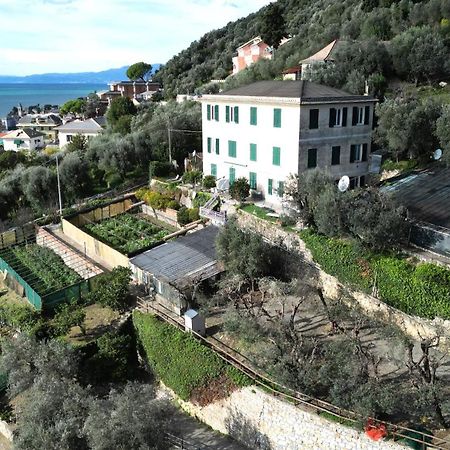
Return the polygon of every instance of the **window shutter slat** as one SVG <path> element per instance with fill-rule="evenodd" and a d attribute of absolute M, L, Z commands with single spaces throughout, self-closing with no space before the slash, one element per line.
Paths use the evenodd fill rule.
<path fill-rule="evenodd" d="M 226 106 L 226 122 L 228 123 L 230 120 L 230 107 L 228 106 Z"/>
<path fill-rule="evenodd" d="M 237 125 L 239 122 L 239 108 L 240 107 L 236 106 L 234 108 L 234 121 Z"/>
<path fill-rule="evenodd" d="M 370 114 L 370 106 L 366 106 L 365 109 L 364 124 L 367 125 L 369 124 Z"/>
<path fill-rule="evenodd" d="M 345 127 L 347 126 L 347 109 L 348 111 L 347 107 L 345 107 L 343 108 L 342 117 L 342 126 Z"/>
<path fill-rule="evenodd" d="M 207 107 L 207 120 L 211 120 L 211 105 L 208 104 Z"/>
<path fill-rule="evenodd" d="M 336 109 L 334 108 L 330 108 L 329 115 L 329 127 L 334 127 L 336 123 Z"/>
<path fill-rule="evenodd" d="M 358 121 L 358 107 L 353 107 L 352 120 L 352 124 L 353 126 L 357 125 Z"/>

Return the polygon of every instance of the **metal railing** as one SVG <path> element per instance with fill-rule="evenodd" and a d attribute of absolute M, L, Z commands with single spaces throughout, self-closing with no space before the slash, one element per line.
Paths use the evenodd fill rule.
<path fill-rule="evenodd" d="M 319 413 L 327 413 L 346 423 L 350 422 L 359 428 L 361 424 L 367 422 L 367 418 L 356 413 L 336 406 L 324 401 L 304 394 L 281 384 L 271 379 L 269 375 L 258 368 L 254 368 L 252 362 L 239 352 L 213 337 L 204 337 L 192 330 L 188 331 L 211 349 L 223 360 L 250 378 L 257 384 L 277 397 L 283 398 L 297 407 L 301 406 Z M 406 439 L 410 442 L 421 444 L 423 450 L 431 449 L 444 450 L 450 450 L 450 440 L 438 438 L 430 434 L 399 425 L 371 418 L 372 424 L 386 427 L 388 434 L 395 440 Z M 184 321 L 174 317 L 174 313 L 159 303 L 157 307 L 152 304 L 156 302 L 138 297 L 138 306 L 142 312 L 151 312 L 166 322 L 185 332 Z M 419 439 L 410 434 L 419 435 Z"/>

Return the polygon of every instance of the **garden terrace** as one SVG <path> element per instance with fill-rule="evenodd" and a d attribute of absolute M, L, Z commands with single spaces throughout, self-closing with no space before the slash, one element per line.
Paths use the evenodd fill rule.
<path fill-rule="evenodd" d="M 135 254 L 153 247 L 159 243 L 171 232 L 135 215 L 126 213 L 120 215 L 94 223 L 89 223 L 83 226 L 82 230 L 86 232 L 97 239 L 110 246 L 121 253 L 128 255 Z"/>
<path fill-rule="evenodd" d="M 83 279 L 76 271 L 65 264 L 64 260 L 49 248 L 38 245 L 34 241 L 12 246 L 0 250 L 0 270 L 6 270 L 10 277 L 9 284 L 20 294 L 24 293 L 30 302 L 38 309 L 49 308 L 61 302 L 75 298 L 79 299 L 82 293 L 89 290 L 88 281 Z"/>

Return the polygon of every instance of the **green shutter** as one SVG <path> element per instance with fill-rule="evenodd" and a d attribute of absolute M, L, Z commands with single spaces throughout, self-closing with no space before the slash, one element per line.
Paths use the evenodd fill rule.
<path fill-rule="evenodd" d="M 230 121 L 230 107 L 228 106 L 226 106 L 226 122 L 229 123 Z"/>
<path fill-rule="evenodd" d="M 268 195 L 272 195 L 273 193 L 273 181 L 272 179 L 268 179 Z"/>
<path fill-rule="evenodd" d="M 237 154 L 236 147 L 236 142 L 234 141 L 228 141 L 228 155 L 229 157 L 233 157 L 235 158 Z"/>
<path fill-rule="evenodd" d="M 211 175 L 217 178 L 217 165 L 215 164 L 211 164 Z"/>
<path fill-rule="evenodd" d="M 220 142 L 218 138 L 216 138 L 215 143 L 215 151 L 218 156 L 220 152 Z"/>
<path fill-rule="evenodd" d="M 250 125 L 257 125 L 257 108 L 255 107 L 250 107 Z"/>
<path fill-rule="evenodd" d="M 212 138 L 208 137 L 207 140 L 207 152 L 210 153 L 211 153 L 212 143 Z"/>
<path fill-rule="evenodd" d="M 219 121 L 219 105 L 215 105 L 214 107 L 215 121 Z"/>
<path fill-rule="evenodd" d="M 274 111 L 274 127 L 277 128 L 281 128 L 281 109 L 277 108 L 275 108 Z"/>
<path fill-rule="evenodd" d="M 253 161 L 257 161 L 257 145 L 255 144 L 250 144 L 250 160 Z"/>
<path fill-rule="evenodd" d="M 211 120 L 211 105 L 208 104 L 207 107 L 207 120 Z"/>
<path fill-rule="evenodd" d="M 234 121 L 237 125 L 239 122 L 239 108 L 240 107 L 236 106 L 234 108 Z"/>
<path fill-rule="evenodd" d="M 278 147 L 273 147 L 273 165 L 280 166 L 280 148 Z"/>
<path fill-rule="evenodd" d="M 284 183 L 283 181 L 279 181 L 278 184 L 278 188 L 277 195 L 280 197 L 282 197 L 284 193 Z"/>
<path fill-rule="evenodd" d="M 235 168 L 231 167 L 230 166 L 229 173 L 229 184 L 232 185 L 234 183 L 236 175 L 235 172 Z"/>
<path fill-rule="evenodd" d="M 249 175 L 249 180 L 250 188 L 256 190 L 257 188 L 257 177 L 256 173 L 252 172 L 250 172 Z"/>
<path fill-rule="evenodd" d="M 310 168 L 315 168 L 317 165 L 317 149 L 315 148 L 311 148 L 313 149 L 308 149 L 308 163 L 307 167 Z"/>

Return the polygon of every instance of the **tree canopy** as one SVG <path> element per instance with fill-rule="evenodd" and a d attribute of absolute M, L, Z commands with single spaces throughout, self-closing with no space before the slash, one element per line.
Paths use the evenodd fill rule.
<path fill-rule="evenodd" d="M 129 79 L 133 81 L 139 80 L 146 81 L 152 70 L 152 65 L 144 62 L 139 62 L 130 66 L 127 70 L 126 74 Z"/>

